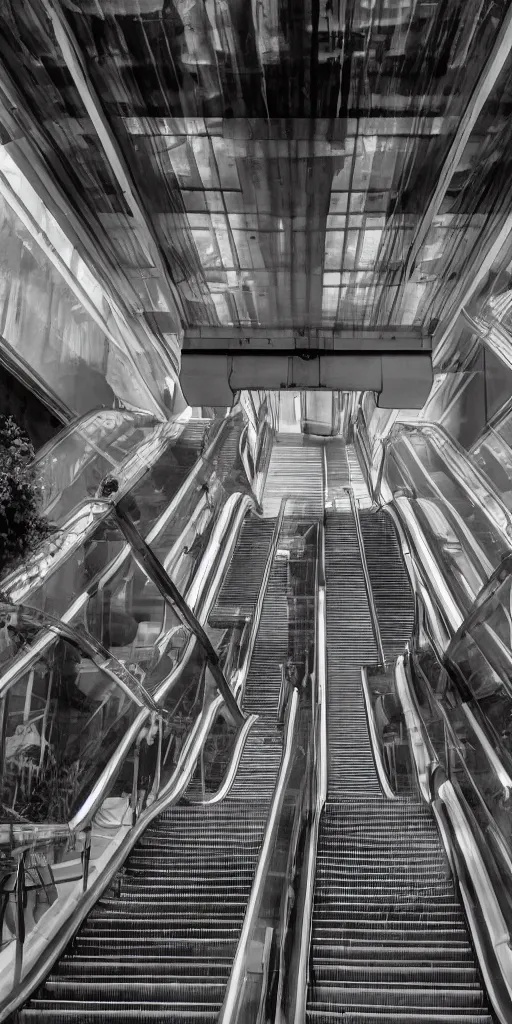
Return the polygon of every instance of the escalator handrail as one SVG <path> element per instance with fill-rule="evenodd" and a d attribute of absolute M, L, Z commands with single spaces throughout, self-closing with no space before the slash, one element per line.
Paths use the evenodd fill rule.
<path fill-rule="evenodd" d="M 223 702 L 219 694 L 197 720 L 183 749 L 174 773 L 155 801 L 143 811 L 113 855 L 107 866 L 73 907 L 68 919 L 46 945 L 44 955 L 38 959 L 21 981 L 16 989 L 0 1006 L 0 1022 L 4 1020 L 24 1003 L 44 980 L 52 966 L 65 949 L 80 925 L 124 862 L 133 847 L 152 820 L 179 800 L 186 790 L 193 776 L 203 746 L 215 717 Z"/>
<path fill-rule="evenodd" d="M 366 592 L 372 623 L 373 630 L 379 658 L 381 664 L 385 665 L 386 661 L 372 586 L 367 563 L 359 515 L 359 511 L 354 492 L 353 487 L 346 487 L 345 489 L 349 497 L 353 517 L 356 530 L 359 551 L 363 572 Z"/>
<path fill-rule="evenodd" d="M 486 604 L 494 595 L 496 591 L 506 579 L 512 576 L 512 552 L 505 556 L 484 585 L 476 597 L 470 612 L 466 617 L 458 629 L 454 634 L 452 640 L 454 644 L 460 640 L 462 634 L 471 629 L 474 624 L 480 619 L 482 611 Z"/>
<path fill-rule="evenodd" d="M 236 1021 L 243 981 L 245 975 L 250 941 L 260 909 L 265 884 L 277 833 L 288 780 L 294 758 L 296 743 L 296 728 L 299 716 L 299 693 L 294 687 L 289 699 L 282 758 L 269 812 L 268 818 L 251 892 L 224 999 L 218 1019 L 218 1024 L 232 1024 Z"/>
<path fill-rule="evenodd" d="M 459 629 L 465 618 L 465 613 L 456 602 L 446 582 L 430 545 L 426 539 L 418 521 L 415 511 L 409 498 L 401 496 L 394 499 L 394 504 L 401 521 L 405 521 L 407 532 L 415 553 L 415 559 L 422 565 L 424 572 L 428 574 L 429 581 L 434 584 L 434 592 L 447 617 L 448 624 L 452 635 Z"/>
<path fill-rule="evenodd" d="M 444 516 L 456 535 L 465 546 L 465 551 L 469 551 L 475 572 L 485 580 L 493 573 L 493 566 L 476 538 L 468 527 L 459 511 L 443 493 L 441 489 L 431 477 L 419 458 L 407 434 L 405 434 L 402 440 L 408 452 L 426 481 L 432 496 L 415 494 L 415 500 L 422 499 L 428 501 L 435 502 L 436 498 Z M 401 454 L 395 453 L 395 458 L 402 463 L 404 474 L 408 474 L 406 462 Z"/>
<path fill-rule="evenodd" d="M 489 733 L 487 723 L 476 716 L 469 706 L 466 697 L 461 693 L 461 702 L 460 706 L 462 710 L 479 739 L 487 759 L 492 766 L 503 787 L 512 790 L 512 775 L 497 753 L 492 741 L 499 742 Z M 417 604 L 414 637 L 418 639 L 418 617 L 423 612 L 423 626 L 436 659 L 443 671 L 448 674 L 453 681 L 458 692 L 457 677 L 447 665 L 448 658 L 443 655 L 430 631 L 430 614 L 424 603 L 423 595 L 416 593 Z M 439 713 L 444 719 L 457 747 L 457 739 L 442 703 L 429 685 L 428 679 L 420 666 L 417 667 L 425 679 L 425 683 Z M 480 710 L 476 701 L 479 715 L 481 715 Z"/>
<path fill-rule="evenodd" d="M 149 459 L 149 452 L 145 452 L 145 462 L 141 460 L 137 451 L 130 453 L 116 470 L 116 479 L 121 483 L 115 499 L 120 499 L 133 488 L 146 470 L 155 463 L 171 441 L 161 434 L 153 440 L 154 448 Z M 40 586 L 59 566 L 86 537 L 89 527 L 74 539 L 72 546 L 62 547 L 53 557 L 46 573 L 39 572 L 33 580 L 29 580 L 27 587 L 22 596 L 26 597 L 34 587 Z M 106 516 L 111 509 L 111 504 L 97 495 L 95 497 L 85 498 L 59 527 L 59 535 L 66 535 L 72 528 L 74 522 L 83 515 L 84 509 L 89 505 L 104 505 L 103 511 Z M 22 566 L 7 575 L 2 582 L 2 590 L 9 595 L 14 592 L 17 580 L 26 576 L 26 569 Z M 44 541 L 28 558 L 28 564 L 36 563 L 45 558 L 45 547 L 48 542 Z M 172 500 L 171 505 L 176 506 L 176 500 L 183 490 L 183 485 Z M 130 475 L 130 463 L 140 470 Z M 184 484 L 189 480 L 194 471 L 194 467 Z M 188 420 L 183 422 L 183 430 L 187 424 Z M 169 509 L 162 515 L 168 517 Z M 161 422 L 156 429 L 165 425 Z M 148 543 L 152 539 L 148 534 Z M 50 534 L 50 544 L 53 539 Z M 146 442 L 147 448 L 150 442 Z"/>
<path fill-rule="evenodd" d="M 422 795 L 426 802 L 432 805 L 437 795 L 445 807 L 474 890 L 477 896 L 487 932 L 509 994 L 512 999 L 512 949 L 511 938 L 483 859 L 460 800 L 451 783 L 445 776 L 437 760 L 432 757 L 432 749 L 425 726 L 418 711 L 405 669 L 403 655 L 397 659 L 397 689 L 403 708 Z M 500 1011 L 499 1018 L 511 1024 L 512 1014 L 504 1018 Z M 427 786 L 422 778 L 426 768 L 429 774 Z M 476 945 L 484 956 L 481 944 L 475 937 Z M 487 970 L 487 976 L 492 978 L 492 971 Z M 443 837 L 450 841 L 444 829 Z M 502 1008 L 494 1004 L 497 1011 Z M 442 782 L 437 781 L 440 775 Z"/>
<path fill-rule="evenodd" d="M 191 606 L 187 602 L 150 547 L 140 534 L 128 513 L 119 504 L 115 509 L 117 520 L 134 553 L 134 556 L 167 601 L 176 609 L 179 616 L 195 636 L 206 657 L 212 676 L 235 722 L 241 724 L 245 719 L 235 699 L 231 688 L 225 678 L 218 656 L 209 637 Z"/>
<path fill-rule="evenodd" d="M 328 768 L 327 697 L 327 683 L 326 646 L 327 645 L 325 583 L 325 530 L 323 521 L 319 524 L 315 624 L 315 649 L 316 653 L 313 702 L 314 718 L 313 728 L 314 770 L 316 774 L 316 799 L 313 807 L 307 842 L 305 862 L 305 890 L 301 926 L 298 930 L 300 938 L 296 996 L 294 1015 L 294 1024 L 303 1024 L 306 1017 L 306 1007 L 309 957 L 311 940 L 317 851 L 321 815 L 327 798 Z"/>
<path fill-rule="evenodd" d="M 410 686 L 405 667 L 404 655 L 399 655 L 395 664 L 395 678 L 396 690 L 402 706 L 407 730 L 409 734 L 410 745 L 416 769 L 420 791 L 425 802 L 430 803 L 432 798 L 431 787 L 431 779 L 435 771 L 440 765 L 418 708 L 416 699 Z"/>
<path fill-rule="evenodd" d="M 144 539 L 149 545 L 153 542 L 175 512 L 177 507 L 187 492 L 206 459 L 210 457 L 211 452 L 225 428 L 224 424 L 230 422 L 232 415 L 222 422 L 221 426 L 211 443 L 200 457 L 168 506 L 148 533 Z M 25 669 L 33 655 L 40 654 L 45 646 L 44 637 L 38 639 L 33 647 L 22 655 L 20 659 L 15 659 L 9 668 L 0 674 L 0 694 L 13 680 L 13 676 L 21 674 Z M 104 570 L 99 584 L 93 585 L 104 585 L 120 567 L 131 551 L 130 545 L 126 544 Z M 91 590 L 90 586 L 81 594 L 61 616 L 62 621 L 66 623 L 72 620 L 80 611 Z M 112 509 L 112 501 L 95 499 L 94 502 L 86 501 L 85 505 L 100 505 L 105 518 Z M 80 543 L 86 534 L 79 537 L 76 543 Z M 2 590 L 4 590 L 6 580 L 2 582 Z M 52 568 L 56 568 L 56 563 L 52 562 Z M 71 552 L 67 551 L 66 557 Z"/>
<path fill-rule="evenodd" d="M 23 561 L 22 565 L 14 569 L 1 580 L 1 590 L 12 602 L 24 598 L 35 588 L 39 587 L 49 576 L 73 551 L 83 540 L 91 524 L 96 527 L 101 520 L 106 517 L 111 509 L 111 503 L 105 499 L 85 497 L 75 508 L 63 527 L 59 528 L 58 534 L 51 534 Z M 89 511 L 89 522 L 83 530 L 74 534 L 72 532 L 75 525 L 86 516 Z M 42 566 L 30 578 L 26 567 L 41 565 L 47 559 L 49 563 L 46 572 Z M 56 544 L 56 537 L 63 538 L 58 550 L 50 556 L 48 552 L 49 545 Z M 98 518 L 93 518 L 96 511 Z"/>
<path fill-rule="evenodd" d="M 148 716 L 148 712 L 142 711 L 134 721 L 108 763 L 89 796 L 69 824 L 70 830 L 81 831 L 97 810 L 111 782 Z M 198 610 L 197 617 L 201 623 L 205 623 L 216 598 L 220 576 L 228 561 L 231 550 L 231 544 L 225 544 L 217 571 Z M 160 703 L 178 681 L 195 647 L 196 639 L 192 634 L 187 644 L 182 657 L 169 676 L 164 679 L 154 694 L 155 703 Z M 244 496 L 237 511 L 231 533 L 237 536 L 241 521 L 246 512 L 250 499 Z M 234 505 L 238 497 L 233 495 Z"/>
<path fill-rule="evenodd" d="M 191 801 L 195 804 L 200 804 L 204 806 L 211 806 L 220 802 L 227 797 L 235 780 L 241 759 L 248 736 L 251 730 L 260 717 L 256 714 L 250 714 L 245 720 L 239 731 L 230 763 L 224 779 L 219 788 L 214 794 L 203 799 Z"/>
<path fill-rule="evenodd" d="M 500 532 L 506 543 L 510 544 L 512 533 L 512 524 L 510 512 L 507 507 L 479 467 L 469 462 L 467 453 L 454 437 L 453 438 L 442 424 L 428 422 L 420 425 L 415 425 L 415 429 L 431 438 L 434 445 L 442 459 L 447 463 L 447 467 L 453 474 L 472 501 L 476 500 L 480 509 L 493 526 Z M 502 523 L 499 523 L 490 508 L 490 504 L 495 504 L 502 516 Z M 481 489 L 487 492 L 485 501 L 474 485 L 475 480 Z M 460 460 L 465 472 L 460 472 L 460 466 L 455 464 L 457 456 Z M 473 483 L 467 477 L 473 477 Z"/>
<path fill-rule="evenodd" d="M 242 997 L 248 946 L 257 919 L 263 891 L 266 881 L 289 774 L 291 769 L 296 746 L 295 733 L 300 716 L 299 695 L 295 687 L 288 700 L 283 753 L 253 887 L 225 998 L 219 1019 L 219 1024 L 232 1024 L 236 1020 Z M 326 647 L 325 616 L 325 605 L 318 582 L 323 579 L 324 545 L 323 523 L 319 523 L 317 539 L 316 591 L 315 596 L 315 663 L 311 698 L 314 717 L 314 734 L 311 738 L 317 752 L 312 764 L 317 773 L 316 802 L 311 814 L 310 832 L 317 835 L 320 815 L 326 796 L 327 772 L 327 728 L 325 710 L 325 653 Z M 306 902 L 309 909 L 303 917 L 311 926 L 316 842 L 314 838 L 312 858 L 310 845 L 309 867 L 311 896 Z M 296 848 L 304 827 L 298 821 L 296 807 L 294 835 Z M 303 777 L 299 802 L 302 808 L 310 776 Z M 309 934 L 306 941 L 305 968 L 299 977 L 307 978 L 307 966 L 309 951 Z M 281 918 L 281 943 L 284 943 L 287 921 Z M 292 863 L 295 857 L 294 848 L 289 849 L 288 864 Z M 301 940 L 304 936 L 304 928 L 301 928 Z"/>
<path fill-rule="evenodd" d="M 421 561 L 417 559 L 412 550 L 407 530 L 398 513 L 397 509 L 387 503 L 383 509 L 390 517 L 395 527 L 409 578 L 416 600 L 425 610 L 430 631 L 429 635 L 433 648 L 439 656 L 446 650 L 451 640 L 452 634 L 444 624 L 434 606 L 432 597 L 424 579 L 424 572 Z M 415 630 L 417 630 L 418 622 L 415 623 Z"/>
<path fill-rule="evenodd" d="M 397 795 L 393 790 L 388 779 L 383 763 L 381 749 L 381 745 L 379 741 L 370 691 L 368 681 L 368 676 L 366 666 L 361 666 L 361 681 L 371 748 L 380 785 L 384 795 L 389 800 L 393 800 L 397 799 Z"/>
<path fill-rule="evenodd" d="M 507 990 L 512 1002 L 512 947 L 511 936 L 504 918 L 482 856 L 473 836 L 471 827 L 465 814 L 459 798 L 450 780 L 444 780 L 436 791 L 446 809 L 476 895 Z"/>
<path fill-rule="evenodd" d="M 234 691 L 240 706 L 243 700 L 245 683 L 256 641 L 262 614 L 264 600 L 273 566 L 281 532 L 287 504 L 290 496 L 284 496 L 281 501 L 278 515 L 275 524 L 271 542 L 267 556 L 264 571 L 255 606 L 251 630 L 244 663 L 238 671 L 238 678 L 235 673 Z"/>

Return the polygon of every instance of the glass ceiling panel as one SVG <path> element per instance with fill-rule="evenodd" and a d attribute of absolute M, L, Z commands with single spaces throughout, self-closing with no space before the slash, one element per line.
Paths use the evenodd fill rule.
<path fill-rule="evenodd" d="M 407 282 L 404 276 L 407 258 L 464 111 L 499 30 L 507 4 L 484 5 L 481 0 L 387 0 L 363 2 L 322 0 L 317 7 L 301 3 L 263 4 L 265 16 L 253 24 L 252 6 L 229 0 L 221 5 L 157 0 L 62 0 L 63 15 L 84 59 L 93 92 L 127 166 L 163 261 L 181 297 L 183 315 L 189 324 L 258 323 L 272 326 L 423 324 L 445 317 L 453 304 L 455 286 L 509 208 L 512 61 L 508 62 L 480 116 Z M 147 310 L 164 308 L 157 288 L 142 290 L 136 276 L 150 278 L 155 268 L 96 130 L 40 0 L 19 0 L 0 14 L 0 63 L 43 128 L 36 141 L 76 210 L 108 252 L 123 291 Z M 324 275 L 369 272 L 372 281 L 333 284 Z"/>

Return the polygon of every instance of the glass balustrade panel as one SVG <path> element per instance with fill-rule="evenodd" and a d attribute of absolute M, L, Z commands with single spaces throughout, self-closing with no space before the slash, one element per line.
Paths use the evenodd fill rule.
<path fill-rule="evenodd" d="M 3 740 L 1 791 L 2 814 L 5 821 L 36 823 L 41 822 L 66 823 L 77 811 L 139 710 L 133 698 L 116 680 L 73 644 L 55 636 L 44 650 L 9 688 L 2 698 Z"/>

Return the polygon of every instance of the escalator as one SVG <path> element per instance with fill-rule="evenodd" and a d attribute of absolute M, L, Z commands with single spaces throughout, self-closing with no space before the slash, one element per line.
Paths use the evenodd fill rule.
<path fill-rule="evenodd" d="M 276 559 L 270 574 L 257 638 L 246 686 L 243 708 L 246 715 L 255 711 L 260 718 L 247 739 L 235 783 L 227 800 L 217 805 L 173 806 L 150 825 L 108 890 L 104 893 L 42 988 L 20 1013 L 20 1021 L 155 1021 L 211 1022 L 218 1016 L 244 917 L 281 756 L 282 739 L 277 727 L 277 709 L 281 679 L 279 662 L 286 659 L 288 636 L 284 588 L 286 584 L 285 566 Z M 221 590 L 220 604 L 226 599 Z"/>
<path fill-rule="evenodd" d="M 344 1024 L 380 1024 L 429 1022 L 459 1024 L 488 1024 L 492 1021 L 461 908 L 432 814 L 419 799 L 386 800 L 381 792 L 367 728 L 360 667 L 376 665 L 377 652 L 353 513 L 329 512 L 326 519 L 326 554 L 328 785 L 327 800 L 321 820 L 317 855 L 306 1019 L 311 1024 L 331 1024 L 343 1020 Z M 365 524 L 365 541 L 371 548 L 373 519 L 369 516 Z M 392 593 L 397 576 L 385 575 L 388 594 Z"/>
<path fill-rule="evenodd" d="M 287 590 L 289 586 L 288 564 L 281 558 L 273 558 L 262 607 L 260 623 L 244 693 L 243 711 L 259 715 L 247 738 L 230 794 L 222 803 L 173 805 L 149 826 L 48 977 L 19 1014 L 20 1023 L 31 1021 L 72 1022 L 117 1021 L 186 1022 L 192 1024 L 217 1020 L 240 935 L 282 755 L 282 731 L 278 726 L 278 705 L 282 681 L 281 666 L 286 662 L 289 646 Z M 246 521 L 209 622 L 214 626 L 253 613 L 277 521 L 273 516 L 261 521 L 253 513 Z M 277 547 L 311 522 L 311 508 L 321 507 L 321 490 L 299 506 L 310 511 L 305 521 L 300 511 L 282 517 Z M 297 464 L 294 477 L 279 487 L 279 467 L 271 462 L 272 500 L 281 501 L 284 493 L 301 494 L 307 470 Z M 251 543 L 255 543 L 255 562 L 247 572 L 247 559 Z M 321 468 L 321 450 L 315 454 Z"/>
<path fill-rule="evenodd" d="M 325 512 L 325 561 L 327 632 L 328 793 L 321 819 L 317 852 L 306 1020 L 311 1024 L 417 1024 L 492 1024 L 491 1016 L 464 917 L 432 813 L 418 798 L 383 798 L 368 729 L 360 667 L 378 666 L 379 645 L 368 595 L 362 549 L 376 594 L 387 658 L 403 644 L 412 621 L 412 595 L 397 567 L 396 537 L 381 513 L 363 513 L 361 531 L 345 489 L 356 484 L 363 506 L 370 502 L 341 442 L 331 441 L 324 482 L 322 446 L 285 437 L 272 451 L 263 501 L 264 518 L 248 515 L 209 621 L 214 629 L 253 614 L 270 551 L 280 501 L 288 498 L 270 571 L 243 701 L 244 713 L 259 715 L 248 735 L 229 796 L 218 804 L 193 803 L 199 790 L 192 785 L 186 801 L 169 808 L 149 826 L 48 977 L 18 1015 L 17 1021 L 87 1024 L 101 1020 L 193 1024 L 218 1021 L 248 905 L 282 757 L 283 734 L 277 722 L 283 666 L 290 653 L 289 607 L 296 564 L 289 557 L 323 507 L 324 484 L 333 502 Z"/>

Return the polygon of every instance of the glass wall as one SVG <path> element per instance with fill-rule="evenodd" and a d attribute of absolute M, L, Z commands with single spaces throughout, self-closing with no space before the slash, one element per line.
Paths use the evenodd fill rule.
<path fill-rule="evenodd" d="M 153 365 L 141 346 L 130 357 L 112 319 L 107 335 L 96 318 L 81 303 L 58 269 L 36 243 L 31 233 L 0 194 L 0 343 L 10 348 L 26 368 L 28 377 L 32 373 L 75 415 L 81 415 L 96 407 L 111 408 L 117 404 L 153 412 L 164 418 L 165 410 L 157 385 L 158 379 L 164 380 L 166 371 L 162 361 Z"/>

